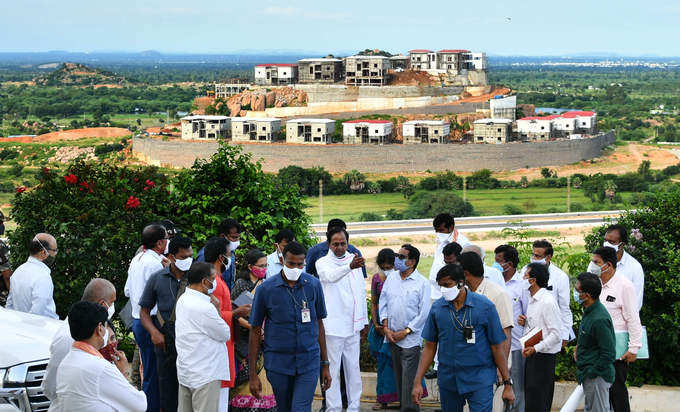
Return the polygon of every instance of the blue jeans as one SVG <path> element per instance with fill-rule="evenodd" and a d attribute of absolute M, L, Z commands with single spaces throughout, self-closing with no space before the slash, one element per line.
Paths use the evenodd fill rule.
<path fill-rule="evenodd" d="M 317 368 L 309 372 L 303 374 L 293 375 L 286 375 L 271 371 L 266 371 L 267 378 L 273 389 L 278 412 L 311 412 L 312 405 L 314 394 L 319 376 L 320 370 Z"/>
<path fill-rule="evenodd" d="M 440 395 L 442 410 L 448 412 L 462 412 L 466 400 L 468 402 L 470 412 L 491 412 L 493 405 L 493 384 L 476 391 L 463 394 L 458 393 L 440 386 Z"/>
<path fill-rule="evenodd" d="M 142 387 L 147 399 L 147 412 L 160 412 L 159 387 L 156 356 L 154 347 L 150 335 L 142 325 L 140 320 L 133 318 L 132 329 L 136 342 L 139 348 L 140 355 L 143 366 L 143 378 Z"/>

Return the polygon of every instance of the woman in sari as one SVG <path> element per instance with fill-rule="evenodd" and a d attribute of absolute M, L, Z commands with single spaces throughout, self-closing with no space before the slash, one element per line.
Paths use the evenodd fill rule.
<path fill-rule="evenodd" d="M 239 317 L 239 338 L 235 345 L 237 363 L 236 368 L 236 386 L 232 391 L 229 412 L 275 412 L 277 409 L 272 387 L 267 380 L 263 364 L 263 356 L 259 353 L 257 364 L 259 377 L 262 384 L 261 398 L 258 399 L 251 395 L 249 387 L 248 352 L 248 346 L 250 327 L 247 319 Z M 256 249 L 251 249 L 245 256 L 247 264 L 247 271 L 241 272 L 233 287 L 231 300 L 236 301 L 242 294 L 249 293 L 251 298 L 255 295 L 255 289 L 265 280 L 267 265 L 267 259 L 265 254 Z"/>
<path fill-rule="evenodd" d="M 384 337 L 383 327 L 379 321 L 379 300 L 383 285 L 388 276 L 395 274 L 400 275 L 394 268 L 395 254 L 393 250 L 387 248 L 382 250 L 378 253 L 377 261 L 380 271 L 373 276 L 371 284 L 371 318 L 372 322 L 368 337 L 369 349 L 371 353 L 377 360 L 376 406 L 375 404 L 372 410 L 393 409 L 399 409 L 399 400 L 391 358 L 389 346 Z M 427 397 L 427 389 L 423 379 L 423 397 Z"/>

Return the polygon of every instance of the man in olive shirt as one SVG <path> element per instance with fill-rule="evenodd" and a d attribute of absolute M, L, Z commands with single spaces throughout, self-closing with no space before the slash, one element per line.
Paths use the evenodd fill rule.
<path fill-rule="evenodd" d="M 602 287 L 600 280 L 597 275 L 587 272 L 579 274 L 576 286 L 579 302 L 585 307 L 578 334 L 577 347 L 574 353 L 574 357 L 577 363 L 578 372 L 577 377 L 578 381 L 583 387 L 585 398 L 585 412 L 610 412 L 609 389 L 614 380 L 615 372 L 613 363 L 615 359 L 615 337 L 613 324 L 610 315 L 599 299 Z"/>

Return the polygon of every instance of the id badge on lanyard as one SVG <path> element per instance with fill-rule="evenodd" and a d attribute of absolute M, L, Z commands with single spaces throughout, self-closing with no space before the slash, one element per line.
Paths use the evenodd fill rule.
<path fill-rule="evenodd" d="M 301 322 L 303 323 L 307 323 L 311 322 L 311 313 L 309 308 L 307 308 L 307 302 L 303 300 L 303 306 L 301 310 Z"/>

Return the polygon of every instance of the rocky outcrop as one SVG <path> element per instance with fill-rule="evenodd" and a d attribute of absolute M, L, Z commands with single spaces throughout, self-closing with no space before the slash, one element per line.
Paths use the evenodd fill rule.
<path fill-rule="evenodd" d="M 263 111 L 269 107 L 293 107 L 306 106 L 308 101 L 307 94 L 302 90 L 297 90 L 290 87 L 279 87 L 271 89 L 262 89 L 245 91 L 228 99 L 227 106 L 232 114 L 244 108 L 253 111 Z"/>

